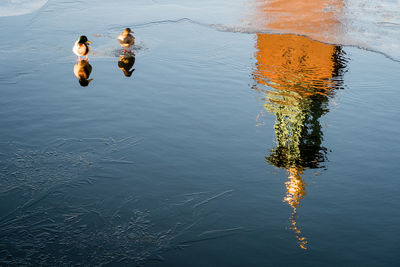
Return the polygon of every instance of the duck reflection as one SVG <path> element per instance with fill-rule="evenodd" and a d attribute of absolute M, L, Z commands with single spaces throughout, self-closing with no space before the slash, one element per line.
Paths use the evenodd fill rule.
<path fill-rule="evenodd" d="M 268 163 L 280 168 L 286 169 L 288 174 L 288 180 L 285 184 L 286 188 L 286 195 L 283 200 L 293 208 L 290 220 L 292 228 L 296 234 L 299 246 L 303 249 L 307 249 L 308 240 L 303 235 L 296 221 L 297 210 L 306 194 L 306 184 L 302 177 L 305 170 L 324 167 L 323 163 L 327 158 L 327 149 L 322 146 L 323 136 L 322 128 L 319 121 L 320 117 L 328 112 L 329 98 L 333 96 L 336 90 L 343 87 L 342 77 L 345 67 L 344 53 L 339 46 L 325 44 L 315 41 L 303 36 L 291 35 L 279 35 L 257 34 L 257 40 L 256 45 L 257 51 L 255 56 L 257 61 L 253 74 L 256 84 L 254 88 L 265 94 L 265 109 L 276 116 L 276 121 L 274 126 L 277 146 L 271 150 L 269 155 L 265 158 Z"/>
<path fill-rule="evenodd" d="M 92 67 L 88 60 L 79 60 L 74 66 L 73 71 L 75 75 L 79 80 L 79 84 L 83 87 L 90 85 L 88 84 L 94 79 L 89 79 L 92 69 Z"/>
<path fill-rule="evenodd" d="M 118 62 L 118 66 L 120 70 L 121 69 L 126 77 L 131 77 L 132 73 L 136 70 L 132 68 L 135 62 L 135 55 L 132 53 L 126 53 L 128 54 L 124 54 L 120 55 Z"/>

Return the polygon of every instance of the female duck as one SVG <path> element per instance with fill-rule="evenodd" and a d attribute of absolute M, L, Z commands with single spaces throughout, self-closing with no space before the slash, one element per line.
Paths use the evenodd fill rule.
<path fill-rule="evenodd" d="M 73 47 L 73 51 L 78 57 L 78 61 L 82 60 L 81 59 L 80 56 L 85 56 L 85 60 L 88 60 L 89 46 L 91 43 L 87 38 L 87 37 L 83 35 L 79 37 L 79 38 L 75 43 Z"/>
<path fill-rule="evenodd" d="M 133 46 L 135 42 L 135 38 L 131 35 L 132 32 L 130 28 L 125 28 L 123 32 L 120 34 L 118 38 L 117 38 L 120 44 L 124 49 L 123 53 L 124 52 L 126 52 L 126 47 L 128 50 L 128 52 L 132 52 L 132 46 Z"/>

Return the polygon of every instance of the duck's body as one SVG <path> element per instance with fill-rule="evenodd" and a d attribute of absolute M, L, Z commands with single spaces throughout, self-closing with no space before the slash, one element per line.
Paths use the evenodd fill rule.
<path fill-rule="evenodd" d="M 78 60 L 81 60 L 80 56 L 85 56 L 85 60 L 88 60 L 88 54 L 90 50 L 89 45 L 92 42 L 88 41 L 88 40 L 86 36 L 80 36 L 80 37 L 75 43 L 72 50 L 73 50 L 74 54 L 75 54 L 78 56 Z"/>
<path fill-rule="evenodd" d="M 135 39 L 131 33 L 132 32 L 130 28 L 125 28 L 123 32 L 119 35 L 117 39 L 122 47 L 124 48 L 124 52 L 125 52 L 127 48 L 129 53 L 130 52 L 132 51 L 132 46 L 134 45 L 135 41 Z"/>
<path fill-rule="evenodd" d="M 135 62 L 135 57 L 133 54 L 130 54 L 126 55 L 121 55 L 118 61 L 118 65 L 119 69 L 121 69 L 126 77 L 130 77 L 135 69 L 130 70 L 133 66 Z"/>
<path fill-rule="evenodd" d="M 84 44 L 79 44 L 81 43 L 76 42 L 73 48 L 73 52 L 78 56 L 87 56 L 89 52 L 89 50 L 90 50 L 88 45 Z"/>
<path fill-rule="evenodd" d="M 89 79 L 92 69 L 92 67 L 87 60 L 82 60 L 80 61 L 74 65 L 74 67 L 73 71 L 75 75 L 79 80 L 79 82 L 81 85 L 82 86 L 87 86 L 92 79 Z"/>

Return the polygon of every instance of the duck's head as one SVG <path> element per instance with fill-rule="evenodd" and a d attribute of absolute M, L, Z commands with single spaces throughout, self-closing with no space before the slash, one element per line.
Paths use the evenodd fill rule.
<path fill-rule="evenodd" d="M 79 37 L 78 42 L 78 43 L 83 44 L 89 44 L 87 43 L 91 44 L 91 43 L 87 38 L 85 35 L 83 35 Z"/>
<path fill-rule="evenodd" d="M 134 69 L 130 70 L 122 69 L 121 67 L 121 69 L 126 77 L 131 77 L 132 73 L 136 70 Z"/>
<path fill-rule="evenodd" d="M 127 34 L 125 35 L 132 33 L 132 30 L 129 28 L 125 28 L 123 32 L 123 34 Z"/>
<path fill-rule="evenodd" d="M 79 84 L 83 87 L 85 87 L 89 85 L 89 83 L 94 79 L 79 79 Z"/>

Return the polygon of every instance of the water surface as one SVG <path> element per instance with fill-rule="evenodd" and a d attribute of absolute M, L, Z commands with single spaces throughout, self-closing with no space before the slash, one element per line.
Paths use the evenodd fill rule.
<path fill-rule="evenodd" d="M 286 6 L 287 10 L 271 9 L 275 5 L 284 8 L 279 2 L 245 2 L 209 1 L 181 3 L 177 1 L 91 2 L 51 1 L 25 15 L 0 17 L 0 27 L 5 37 L 0 40 L 1 53 L 0 148 L 0 261 L 2 265 L 57 265 L 234 266 L 338 265 L 393 266 L 398 262 L 399 187 L 398 148 L 400 129 L 397 122 L 400 114 L 397 80 L 399 73 L 398 55 L 356 35 L 356 43 L 347 42 L 348 29 L 357 25 L 342 20 L 359 2 L 317 2 L 314 19 L 307 18 L 288 20 L 295 4 Z M 86 34 L 93 44 L 89 62 L 93 67 L 90 85 L 82 87 L 72 72 L 77 59 L 70 49 L 80 34 Z M 121 67 L 121 50 L 115 39 L 124 27 L 132 27 L 136 38 L 133 72 L 127 76 Z M 382 47 L 395 47 L 397 38 L 386 34 Z M 377 35 L 388 25 L 374 28 L 358 21 Z M 394 15 L 397 11 L 389 1 L 381 5 Z M 378 53 L 348 45 L 358 45 L 362 42 Z M 376 15 L 369 13 L 368 20 L 379 25 Z"/>

